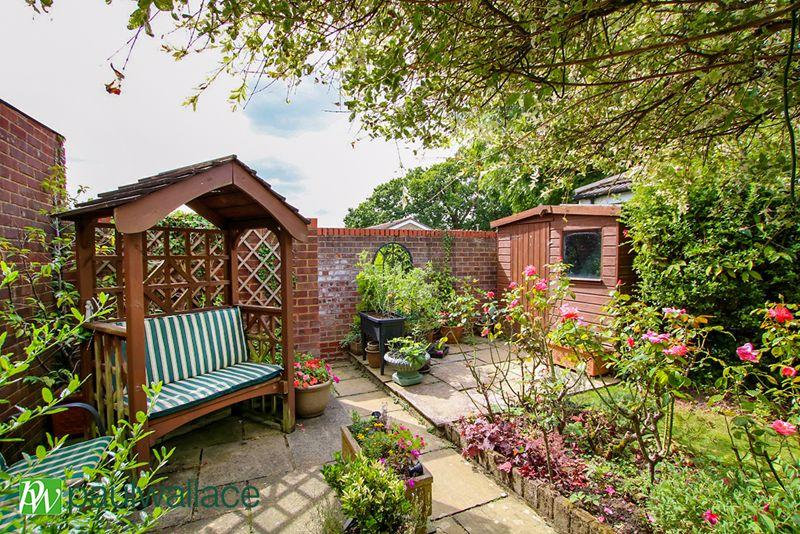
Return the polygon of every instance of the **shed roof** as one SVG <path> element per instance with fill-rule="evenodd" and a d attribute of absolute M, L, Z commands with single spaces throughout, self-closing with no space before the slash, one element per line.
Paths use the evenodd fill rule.
<path fill-rule="evenodd" d="M 612 194 L 630 192 L 632 185 L 632 176 L 635 170 L 631 169 L 622 173 L 610 176 L 575 189 L 574 191 L 573 200 L 589 199 Z"/>
<path fill-rule="evenodd" d="M 141 232 L 151 227 L 182 205 L 186 205 L 218 227 L 241 229 L 280 226 L 284 228 L 296 239 L 306 241 L 309 220 L 305 218 L 252 169 L 240 161 L 235 154 L 167 171 L 100 194 L 96 198 L 76 205 L 74 209 L 61 213 L 60 217 L 68 220 L 91 219 L 113 216 L 117 227 L 123 233 Z"/>
<path fill-rule="evenodd" d="M 582 215 L 597 216 L 618 217 L 620 212 L 620 207 L 612 205 L 576 204 L 562 204 L 558 205 L 542 205 L 507 217 L 492 221 L 489 225 L 493 228 L 497 228 L 528 219 L 536 217 L 555 215 Z"/>

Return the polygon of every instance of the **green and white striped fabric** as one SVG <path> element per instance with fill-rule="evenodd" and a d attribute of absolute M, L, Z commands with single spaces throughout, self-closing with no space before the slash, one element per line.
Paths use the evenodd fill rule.
<path fill-rule="evenodd" d="M 280 376 L 283 368 L 279 365 L 248 362 L 241 362 L 225 368 L 164 385 L 154 404 L 150 415 L 150 419 L 164 416 L 202 404 L 207 401 L 250 386 L 266 382 Z"/>
<path fill-rule="evenodd" d="M 198 376 L 247 361 L 247 350 L 240 310 L 235 307 L 153 318 L 145 320 L 146 354 L 146 368 L 148 383 L 160 381 L 167 384 Z"/>
<path fill-rule="evenodd" d="M 68 480 L 65 475 L 66 468 L 73 473 L 69 480 L 83 477 L 82 467 L 96 467 L 99 463 L 101 457 L 111 441 L 112 437 L 100 437 L 71 445 L 62 447 L 50 453 L 44 460 L 40 460 L 35 456 L 28 457 L 7 468 L 10 475 L 20 474 L 26 477 L 31 476 L 57 478 Z"/>

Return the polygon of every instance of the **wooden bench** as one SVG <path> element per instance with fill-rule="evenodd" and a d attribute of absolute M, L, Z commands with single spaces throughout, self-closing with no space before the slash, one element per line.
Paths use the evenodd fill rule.
<path fill-rule="evenodd" d="M 149 445 L 153 446 L 159 437 L 201 416 L 245 400 L 272 394 L 286 394 L 287 386 L 282 378 L 284 369 L 281 365 L 248 361 L 248 346 L 239 307 L 226 307 L 145 319 L 145 368 L 147 385 L 151 387 L 158 382 L 162 383 L 161 391 L 149 407 Z M 95 331 L 95 370 L 94 395 L 101 412 L 111 421 L 127 414 L 128 392 L 117 389 L 116 384 L 126 384 L 125 330 L 124 323 L 94 323 L 89 326 Z"/>

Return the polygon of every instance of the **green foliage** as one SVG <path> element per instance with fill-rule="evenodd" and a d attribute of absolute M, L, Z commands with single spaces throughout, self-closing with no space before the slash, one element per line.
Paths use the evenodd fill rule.
<path fill-rule="evenodd" d="M 429 343 L 417 341 L 414 338 L 405 336 L 391 339 L 388 343 L 390 350 L 407 362 L 422 368 L 429 358 L 427 350 Z"/>
<path fill-rule="evenodd" d="M 193 212 L 180 210 L 172 212 L 159 223 L 160 226 L 164 226 L 180 228 L 193 228 L 214 229 L 216 227 L 203 217 Z"/>
<path fill-rule="evenodd" d="M 419 167 L 410 170 L 403 176 L 378 185 L 370 196 L 356 207 L 349 209 L 344 221 L 347 227 L 367 227 L 410 216 L 422 223 L 436 229 L 455 229 L 488 230 L 490 221 L 512 214 L 512 208 L 506 194 L 497 195 L 498 191 L 481 180 L 474 166 L 457 156 L 426 168 Z"/>
<path fill-rule="evenodd" d="M 425 440 L 417 434 L 412 433 L 408 427 L 390 423 L 383 415 L 378 418 L 371 416 L 364 418 L 354 411 L 352 415 L 351 433 L 361 447 L 361 451 L 364 456 L 371 459 L 378 459 L 382 465 L 391 469 L 404 479 L 409 478 L 411 468 L 417 464 L 425 446 Z"/>
<path fill-rule="evenodd" d="M 800 219 L 798 209 L 787 200 L 785 173 L 786 162 L 775 156 L 776 147 L 752 148 L 746 157 L 728 150 L 714 152 L 705 160 L 698 158 L 675 158 L 654 165 L 645 171 L 636 186 L 633 199 L 624 206 L 623 215 L 635 253 L 634 266 L 638 275 L 638 289 L 641 299 L 656 306 L 674 306 L 684 308 L 697 315 L 713 315 L 716 323 L 721 324 L 738 337 L 752 337 L 759 323 L 750 312 L 769 300 L 777 300 L 780 294 L 793 301 L 800 297 Z M 720 352 L 733 353 L 729 338 L 716 338 Z"/>
<path fill-rule="evenodd" d="M 343 460 L 340 453 L 336 453 L 333 463 L 323 465 L 322 472 L 326 482 L 334 489 L 341 503 L 343 514 L 354 521 L 360 534 L 381 534 L 389 532 L 408 532 L 414 509 L 405 494 L 405 484 L 394 472 L 386 468 L 376 459 L 369 459 L 360 454 L 350 461 Z"/>

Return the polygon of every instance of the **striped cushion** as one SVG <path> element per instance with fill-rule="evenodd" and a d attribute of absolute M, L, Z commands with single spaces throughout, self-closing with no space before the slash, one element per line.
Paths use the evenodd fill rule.
<path fill-rule="evenodd" d="M 69 480 L 82 477 L 82 467 L 89 467 L 93 468 L 97 466 L 103 453 L 111 441 L 112 437 L 101 437 L 62 447 L 48 454 L 43 461 L 34 456 L 28 457 L 14 464 L 7 469 L 10 475 L 20 474 L 26 477 L 31 476 L 41 476 L 66 479 L 65 472 L 67 468 L 73 473 Z"/>
<path fill-rule="evenodd" d="M 170 383 L 164 385 L 153 406 L 150 419 L 168 415 L 203 403 L 207 401 L 235 391 L 266 382 L 281 375 L 283 367 L 272 364 L 262 364 L 250 362 L 242 362 L 201 375 Z"/>
<path fill-rule="evenodd" d="M 167 384 L 201 375 L 239 363 L 247 361 L 247 350 L 240 310 L 236 307 L 161 317 L 150 318 L 145 321 L 146 351 L 146 368 L 148 383 L 160 381 Z"/>
<path fill-rule="evenodd" d="M 7 473 L 11 475 L 18 475 L 23 478 L 34 477 L 42 477 L 66 479 L 68 484 L 77 482 L 83 477 L 83 467 L 97 468 L 103 453 L 107 449 L 112 437 L 100 437 L 94 439 L 63 447 L 51 452 L 41 461 L 35 456 L 25 458 L 9 467 Z M 11 522 L 20 520 L 21 516 L 17 513 L 18 505 L 18 491 L 14 489 L 11 493 L 0 497 L 0 532 L 11 531 Z M 70 477 L 67 481 L 66 470 L 72 472 Z"/>

